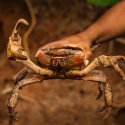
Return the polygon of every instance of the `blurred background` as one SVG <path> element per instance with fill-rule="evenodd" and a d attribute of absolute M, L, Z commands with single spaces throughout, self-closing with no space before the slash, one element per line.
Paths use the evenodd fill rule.
<path fill-rule="evenodd" d="M 9 96 L 9 92 L 14 85 L 13 82 L 12 77 L 21 70 L 23 66 L 14 62 L 8 60 L 6 54 L 8 39 L 12 32 L 14 26 L 18 19 L 23 18 L 27 20 L 31 25 L 32 19 L 31 14 L 29 9 L 28 4 L 32 5 L 32 11 L 35 16 L 36 24 L 33 30 L 28 39 L 28 43 L 31 57 L 32 60 L 34 60 L 34 56 L 36 52 L 39 47 L 45 44 L 62 38 L 71 35 L 81 32 L 95 21 L 107 10 L 114 4 L 120 1 L 116 0 L 77 0 L 5 0 L 0 0 L 0 125 L 8 125 L 7 102 Z M 115 106 L 112 111 L 110 115 L 106 120 L 102 120 L 104 113 L 97 112 L 97 111 L 104 101 L 102 97 L 101 100 L 97 101 L 96 97 L 98 93 L 98 88 L 97 83 L 80 81 L 64 80 L 51 80 L 36 84 L 25 87 L 21 92 L 21 96 L 24 98 L 20 98 L 17 107 L 19 121 L 14 123 L 17 125 L 106 125 L 125 125 L 125 83 L 119 75 L 112 69 L 103 69 L 107 76 L 108 75 L 112 82 L 113 92 L 113 98 Z M 119 39 L 106 43 L 95 51 L 94 52 L 93 58 L 103 54 L 108 55 L 125 55 L 125 44 L 124 39 Z M 24 27 L 22 33 L 23 36 L 29 27 Z M 122 65 L 122 68 L 125 68 L 125 65 Z"/>

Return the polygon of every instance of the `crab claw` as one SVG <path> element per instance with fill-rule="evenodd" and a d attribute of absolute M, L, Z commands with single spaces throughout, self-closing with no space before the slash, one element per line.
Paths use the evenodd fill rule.
<path fill-rule="evenodd" d="M 11 36 L 12 38 L 13 39 L 18 38 L 20 27 L 21 29 L 21 24 L 23 24 L 27 26 L 30 24 L 24 19 L 19 19 L 16 24 L 13 31 Z"/>
<path fill-rule="evenodd" d="M 9 37 L 9 41 L 7 49 L 7 57 L 12 60 L 18 59 L 25 60 L 27 59 L 27 54 L 23 47 L 21 45 L 21 38 L 19 34 L 19 29 L 20 31 L 21 24 L 28 25 L 29 25 L 27 21 L 23 19 L 19 19 L 16 24 L 13 31 L 11 36 Z"/>

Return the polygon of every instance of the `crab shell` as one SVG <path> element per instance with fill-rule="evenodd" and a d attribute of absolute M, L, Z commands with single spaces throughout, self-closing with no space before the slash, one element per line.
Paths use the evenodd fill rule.
<path fill-rule="evenodd" d="M 36 56 L 37 62 L 41 65 L 39 66 L 47 68 L 49 69 L 58 71 L 61 70 L 66 70 L 77 69 L 81 69 L 81 67 L 83 63 L 84 58 L 84 54 L 82 50 L 77 48 L 46 48 L 44 49 L 40 48 L 37 52 L 35 58 Z"/>

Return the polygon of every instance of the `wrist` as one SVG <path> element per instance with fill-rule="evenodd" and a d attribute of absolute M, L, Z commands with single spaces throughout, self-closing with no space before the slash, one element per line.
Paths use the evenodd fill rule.
<path fill-rule="evenodd" d="M 97 40 L 98 42 L 98 38 L 99 40 L 102 35 L 102 32 L 99 25 L 95 23 L 96 24 L 93 24 L 84 31 L 80 33 L 81 37 L 86 37 L 87 41 L 88 39 L 89 44 L 91 44 L 91 45 L 95 43 Z"/>
<path fill-rule="evenodd" d="M 78 34 L 77 34 L 81 39 L 82 41 L 86 42 L 86 46 L 87 44 L 90 48 L 92 45 L 92 40 L 86 32 L 84 32 L 86 31 L 82 32 Z"/>

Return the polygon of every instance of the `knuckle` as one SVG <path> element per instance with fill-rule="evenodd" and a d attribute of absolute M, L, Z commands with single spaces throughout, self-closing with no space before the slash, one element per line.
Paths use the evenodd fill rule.
<path fill-rule="evenodd" d="M 88 56 L 92 56 L 92 52 L 88 52 Z"/>
<path fill-rule="evenodd" d="M 88 52 L 86 52 L 86 59 L 88 59 L 92 56 L 92 52 L 90 51 Z"/>

